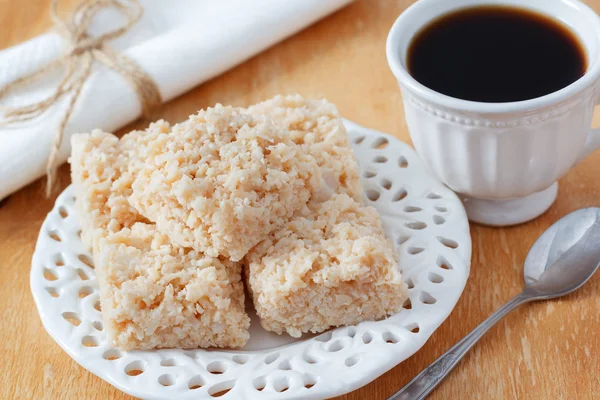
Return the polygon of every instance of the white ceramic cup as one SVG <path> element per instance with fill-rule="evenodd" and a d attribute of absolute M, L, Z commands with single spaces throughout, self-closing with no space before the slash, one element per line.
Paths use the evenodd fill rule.
<path fill-rule="evenodd" d="M 417 152 L 439 178 L 462 197 L 469 217 L 473 221 L 496 226 L 512 225 L 530 220 L 540 215 L 550 207 L 557 195 L 557 180 L 579 161 L 600 146 L 600 130 L 590 130 L 593 111 L 598 99 L 600 71 L 600 19 L 587 5 L 575 0 L 421 0 L 407 9 L 394 23 L 387 40 L 387 56 L 390 67 L 398 81 L 403 95 L 405 114 L 410 134 Z M 437 17 L 465 7 L 494 4 L 515 6 L 536 11 L 560 20 L 577 35 L 587 54 L 588 66 L 584 76 L 570 85 L 556 92 L 531 100 L 502 103 L 487 103 L 462 100 L 443 95 L 417 82 L 407 71 L 406 58 L 411 40 L 418 31 Z"/>

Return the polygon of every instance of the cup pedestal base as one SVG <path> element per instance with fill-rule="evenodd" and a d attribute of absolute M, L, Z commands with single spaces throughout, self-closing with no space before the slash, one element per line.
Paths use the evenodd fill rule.
<path fill-rule="evenodd" d="M 506 226 L 515 225 L 529 221 L 544 213 L 551 206 L 555 200 L 557 195 L 558 184 L 555 183 L 547 189 L 524 197 L 504 200 L 495 200 L 474 198 L 468 196 L 460 195 L 466 210 L 469 220 L 473 222 L 491 226 Z"/>

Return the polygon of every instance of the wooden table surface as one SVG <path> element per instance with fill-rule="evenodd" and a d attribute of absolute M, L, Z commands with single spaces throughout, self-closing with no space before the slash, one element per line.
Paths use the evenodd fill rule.
<path fill-rule="evenodd" d="M 218 103 L 244 106 L 280 93 L 298 92 L 308 97 L 325 97 L 337 104 L 343 115 L 363 125 L 393 134 L 405 141 L 410 141 L 403 113 L 400 94 L 385 57 L 385 37 L 394 20 L 413 1 L 409 0 L 358 1 L 223 75 L 166 104 L 159 116 L 174 122 L 182 120 L 197 110 Z M 596 276 L 578 292 L 556 301 L 526 305 L 509 316 L 484 337 L 429 398 L 438 399 L 600 399 L 600 276 Z M 55 199 L 44 199 L 42 183 L 38 181 L 11 196 L 0 204 L 0 399 L 125 399 L 129 397 L 77 365 L 46 333 L 38 316 L 29 288 L 30 262 L 39 228 Z M 529 248 L 545 229 L 568 212 L 587 206 L 600 206 L 600 151 L 566 174 L 560 182 L 558 199 L 549 211 L 535 221 L 517 227 L 498 229 L 472 225 L 473 246 L 471 276 L 455 310 L 418 353 L 368 385 L 339 399 L 386 399 L 522 288 L 522 264 Z M 44 32 L 50 25 L 48 12 L 49 0 L 0 0 L 0 48 L 5 48 Z M 61 187 L 69 185 L 68 166 L 60 169 Z M 600 12 L 600 0 L 587 0 L 589 5 Z M 126 128 L 123 132 L 142 125 L 138 123 Z M 600 114 L 596 114 L 595 123 L 600 126 Z"/>

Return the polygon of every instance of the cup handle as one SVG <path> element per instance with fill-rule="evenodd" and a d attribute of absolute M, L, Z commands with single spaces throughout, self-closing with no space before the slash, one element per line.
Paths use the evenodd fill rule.
<path fill-rule="evenodd" d="M 579 156 L 577 163 L 581 162 L 589 155 L 596 150 L 600 148 L 600 128 L 596 128 L 590 130 L 587 137 L 586 142 L 581 154 Z"/>

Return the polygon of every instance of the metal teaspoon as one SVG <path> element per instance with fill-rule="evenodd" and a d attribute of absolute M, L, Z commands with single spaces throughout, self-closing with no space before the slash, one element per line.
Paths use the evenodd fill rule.
<path fill-rule="evenodd" d="M 399 391 L 387 400 L 422 400 L 439 384 L 483 335 L 503 317 L 518 306 L 529 301 L 550 299 L 563 296 L 574 291 L 580 287 L 593 275 L 600 265 L 600 208 L 584 208 L 569 214 L 558 221 L 542 234 L 534 244 L 526 258 L 524 268 L 525 289 L 495 312 L 454 346 L 430 365 Z"/>

